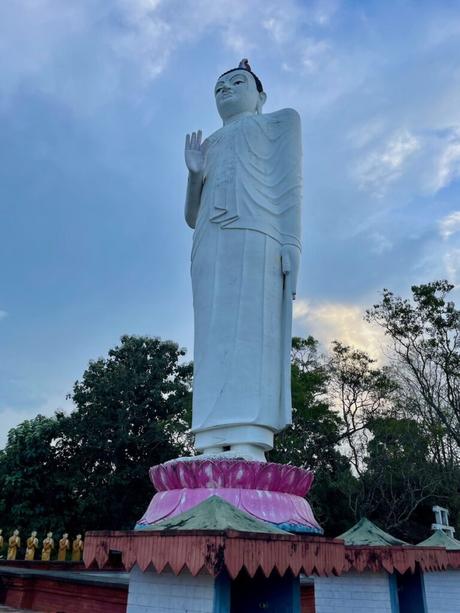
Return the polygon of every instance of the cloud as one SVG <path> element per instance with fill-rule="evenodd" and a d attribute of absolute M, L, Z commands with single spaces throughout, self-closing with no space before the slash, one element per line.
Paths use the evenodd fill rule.
<path fill-rule="evenodd" d="M 442 240 L 438 234 L 434 234 L 430 232 L 429 240 L 425 241 L 418 255 L 416 262 L 412 268 L 411 274 L 406 283 L 406 294 L 408 293 L 407 286 L 414 284 L 420 284 L 429 282 L 438 279 L 446 279 L 454 285 L 454 289 L 452 293 L 452 300 L 460 305 L 460 248 L 455 240 Z"/>
<path fill-rule="evenodd" d="M 460 231 L 460 211 L 454 211 L 439 221 L 439 231 L 442 238 L 446 240 L 452 235 Z"/>
<path fill-rule="evenodd" d="M 386 236 L 379 232 L 374 232 L 369 235 L 369 239 L 371 243 L 371 251 L 377 255 L 381 255 L 385 253 L 390 252 L 393 248 L 393 243 Z"/>
<path fill-rule="evenodd" d="M 338 11 L 341 3 L 337 0 L 318 0 L 301 5 L 299 2 L 284 2 L 282 6 L 279 3 L 267 2 L 260 6 L 261 10 L 263 5 L 267 8 L 266 17 L 262 19 L 262 26 L 270 35 L 274 42 L 278 44 L 284 44 L 291 45 L 296 40 L 298 32 L 301 27 L 308 26 L 312 29 L 316 27 L 324 28 L 330 25 Z"/>
<path fill-rule="evenodd" d="M 460 248 L 455 248 L 447 251 L 444 255 L 443 260 L 448 280 L 452 282 L 458 288 L 460 284 Z"/>
<path fill-rule="evenodd" d="M 327 59 L 327 55 L 331 48 L 330 44 L 324 40 L 318 40 L 311 38 L 307 38 L 304 43 L 302 53 L 302 63 L 307 72 L 310 73 L 316 72 Z"/>
<path fill-rule="evenodd" d="M 223 45 L 239 53 L 253 48 L 252 33 L 255 19 L 246 19 L 252 14 L 247 4 L 241 0 L 214 2 L 210 0 L 197 0 L 193 3 L 174 0 L 123 0 L 95 4 L 92 0 L 81 0 L 69 3 L 58 0 L 26 0 L 21 3 L 2 3 L 0 7 L 0 36 L 3 61 L 0 85 L 0 97 L 8 98 L 24 88 L 54 97 L 79 113 L 100 108 L 117 96 L 134 96 L 139 89 L 152 83 L 166 68 L 173 52 L 183 45 L 198 41 L 209 30 L 221 31 Z M 274 2 L 267 2 L 268 7 L 275 6 Z M 263 3 L 257 0 L 257 5 L 262 7 Z"/>
<path fill-rule="evenodd" d="M 364 321 L 362 308 L 355 305 L 336 303 L 324 303 L 314 304 L 302 299 L 297 299 L 294 304 L 294 319 L 297 329 L 303 330 L 300 334 L 305 335 L 311 334 L 327 347 L 332 341 L 337 340 L 363 350 L 376 359 L 382 360 L 383 356 L 384 336 L 380 329 Z"/>
<path fill-rule="evenodd" d="M 360 189 L 372 192 L 377 195 L 382 197 L 386 189 L 389 184 L 397 180 L 403 174 L 404 168 L 410 158 L 420 147 L 420 141 L 408 130 L 404 128 L 399 130 L 390 137 L 383 146 L 369 152 L 355 163 L 355 167 L 353 173 L 355 179 Z"/>
<path fill-rule="evenodd" d="M 54 97 L 79 113 L 103 106 L 116 94 L 130 91 L 129 84 L 147 82 L 156 77 L 163 70 L 175 40 L 170 37 L 170 28 L 158 12 L 161 2 L 142 0 L 117 0 L 113 2 L 96 4 L 90 0 L 81 0 L 77 2 L 61 2 L 54 0 L 28 0 L 20 3 L 2 3 L 0 10 L 0 35 L 2 42 L 2 56 L 9 59 L 2 67 L 2 79 L 0 83 L 0 96 L 7 97 L 24 90 Z"/>
<path fill-rule="evenodd" d="M 460 177 L 460 128 L 456 128 L 448 135 L 446 144 L 441 153 L 437 162 L 435 174 L 433 181 L 433 190 L 436 192 L 446 187 L 455 180 Z"/>
<path fill-rule="evenodd" d="M 282 8 L 273 0 L 255 0 L 250 4 L 242 0 L 196 0 L 190 3 L 179 0 L 114 0 L 97 4 L 90 0 L 63 2 L 57 0 L 25 0 L 19 3 L 0 3 L 1 70 L 0 93 L 3 103 L 23 89 L 55 98 L 79 114 L 99 109 L 118 96 L 135 96 L 164 72 L 174 52 L 183 46 L 191 46 L 211 34 L 219 39 L 221 46 L 240 56 L 250 54 L 255 48 L 267 50 L 265 55 L 292 56 L 292 42 L 304 41 L 301 31 L 303 27 L 329 23 L 337 9 L 337 2 L 329 1 L 314 2 L 311 8 L 304 7 L 295 0 L 286 0 Z M 305 46 L 303 61 L 310 70 L 324 46 L 311 38 Z"/>
<path fill-rule="evenodd" d="M 376 141 L 385 131 L 385 120 L 381 117 L 373 117 L 366 121 L 352 127 L 347 134 L 347 138 L 353 148 L 360 149 Z"/>
<path fill-rule="evenodd" d="M 279 14 L 272 14 L 268 17 L 262 21 L 262 25 L 269 34 L 274 41 L 279 44 L 284 43 L 290 36 L 292 32 L 292 24 L 285 19 L 281 9 Z"/>
<path fill-rule="evenodd" d="M 325 26 L 329 25 L 333 18 L 336 14 L 340 6 L 341 2 L 338 0 L 320 0 L 316 2 L 313 2 L 310 10 L 312 19 L 314 23 L 321 26 Z"/>
<path fill-rule="evenodd" d="M 307 284 L 311 303 L 296 302 L 296 328 L 301 335 L 311 332 L 327 343 L 335 337 L 368 348 L 375 342 L 356 302 L 379 286 L 403 292 L 412 284 L 459 274 L 457 235 L 460 122 L 459 20 L 449 3 L 426 3 L 423 8 L 412 3 L 349 3 L 320 0 L 250 0 L 113 0 L 104 3 L 91 0 L 22 0 L 18 2 L 0 2 L 0 103 L 9 105 L 2 136 L 9 135 L 3 185 L 8 187 L 13 168 L 20 178 L 8 197 L 15 203 L 7 214 L 20 213 L 32 226 L 43 201 L 57 210 L 68 194 L 99 203 L 105 219 L 81 217 L 83 207 L 75 206 L 75 232 L 90 226 L 111 247 L 121 244 L 107 228 L 105 214 L 118 200 L 140 207 L 146 192 L 156 193 L 155 244 L 162 244 L 161 227 L 174 228 L 181 259 L 189 246 L 190 236 L 172 224 L 180 222 L 169 203 L 183 198 L 177 177 L 184 170 L 179 150 L 184 123 L 206 118 L 210 130 L 219 120 L 213 115 L 210 76 L 247 55 L 269 91 L 268 111 L 290 105 L 299 110 L 303 119 L 305 162 L 305 262 L 310 258 Z M 15 355 L 17 372 L 44 329 L 41 317 L 36 316 L 25 345 L 20 332 L 5 350 L 4 363 Z M 98 266 L 90 267 L 91 275 L 80 275 L 92 285 L 113 291 L 111 278 L 119 279 L 115 256 L 108 265 L 107 280 L 99 277 Z M 112 338 L 116 326 L 133 327 L 120 302 L 113 310 L 113 319 L 103 317 L 97 324 Z M 48 347 L 49 382 L 35 384 L 46 396 L 57 386 L 56 370 L 63 358 Z M 143 270 L 149 258 L 136 258 L 141 281 L 135 291 L 143 291 L 159 267 Z M 46 215 L 50 235 L 61 236 L 63 213 Z M 56 298 L 49 291 L 51 317 L 72 301 L 63 293 Z M 41 406 L 37 400 L 26 398 L 25 382 L 20 382 L 14 395 L 21 406 Z M 53 152 L 41 157 L 54 163 L 47 171 L 33 154 L 35 147 Z M 165 333 L 159 310 L 150 314 L 155 335 Z M 41 241 L 43 264 L 56 271 L 56 261 L 46 259 L 51 243 Z M 128 179 L 108 189 L 106 169 Z M 188 292 L 173 274 L 175 281 L 164 293 Z M 66 161 L 66 174 L 53 175 L 56 159 Z M 87 330 L 87 322 L 76 316 L 75 333 Z M 40 381 L 42 374 L 32 370 L 27 379 Z M 40 204 L 33 209 L 28 194 L 27 187 Z M 17 313 L 8 288 L 8 310 Z M 185 334 L 175 323 L 168 335 Z M 97 251 L 89 237 L 88 258 Z M 76 312 L 87 313 L 77 300 L 73 300 Z M 32 272 L 38 279 L 41 272 L 31 259 Z M 77 189 L 82 177 L 90 193 Z M 134 223 L 129 235 L 138 236 L 139 224 Z M 16 407 L 11 397 L 2 399 L 5 406 Z M 93 122 L 79 116 L 100 113 Z M 185 259 L 171 263 L 182 271 Z M 118 212 L 113 218 L 113 229 L 119 225 Z M 126 185 L 140 186 L 134 195 Z M 80 340 L 82 356 L 88 341 Z M 32 169 L 41 179 L 33 184 Z M 148 130 L 138 133 L 148 118 Z M 154 169 L 161 156 L 161 172 Z M 66 380 L 74 380 L 69 366 Z M 85 285 L 79 296 L 89 295 Z"/>

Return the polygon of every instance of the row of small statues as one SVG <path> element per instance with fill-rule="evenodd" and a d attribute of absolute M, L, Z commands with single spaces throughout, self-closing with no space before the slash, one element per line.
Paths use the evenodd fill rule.
<path fill-rule="evenodd" d="M 57 561 L 65 561 L 67 556 L 67 552 L 71 550 L 71 557 L 72 561 L 81 561 L 84 544 L 81 534 L 78 534 L 71 544 L 68 533 L 64 533 L 58 543 L 58 550 Z M 7 560 L 15 560 L 17 556 L 18 550 L 21 546 L 21 541 L 18 530 L 15 530 L 8 540 L 8 545 Z M 36 531 L 32 531 L 31 536 L 27 538 L 26 545 L 25 560 L 34 560 L 36 551 L 39 547 L 39 542 Z M 46 537 L 42 542 L 41 561 L 50 561 L 51 555 L 54 549 L 55 545 L 52 532 L 48 532 Z M 4 544 L 4 537 L 0 528 L 0 552 Z"/>

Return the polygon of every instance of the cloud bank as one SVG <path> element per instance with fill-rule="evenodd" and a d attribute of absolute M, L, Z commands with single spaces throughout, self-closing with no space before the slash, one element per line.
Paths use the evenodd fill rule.
<path fill-rule="evenodd" d="M 391 1 L 350 3 L 338 0 L 251 0 L 65 0 L 20 0 L 0 3 L 0 123 L 3 147 L 0 153 L 0 205 L 3 230 L 0 255 L 7 264 L 2 271 L 2 306 L 15 317 L 0 313 L 2 336 L 0 347 L 0 406 L 32 417 L 52 397 L 59 406 L 90 359 L 104 354 L 123 333 L 146 333 L 174 339 L 191 348 L 193 338 L 188 264 L 191 236 L 182 221 L 185 174 L 182 153 L 184 133 L 201 126 L 207 135 L 219 126 L 212 96 L 213 79 L 247 55 L 268 91 L 267 112 L 288 106 L 300 110 L 303 122 L 305 196 L 303 261 L 296 308 L 295 334 L 311 333 L 325 343 L 337 338 L 379 354 L 381 341 L 362 319 L 362 311 L 384 286 L 407 297 L 411 285 L 446 277 L 460 286 L 460 17 L 455 3 Z"/>
<path fill-rule="evenodd" d="M 363 309 L 355 305 L 325 303 L 321 304 L 311 304 L 304 300 L 297 300 L 294 304 L 294 326 L 303 336 L 311 335 L 321 342 L 325 347 L 329 347 L 332 342 L 336 340 L 367 352 L 373 358 L 380 361 L 384 360 L 384 350 L 385 344 L 384 335 L 380 329 L 364 321 L 364 314 Z"/>

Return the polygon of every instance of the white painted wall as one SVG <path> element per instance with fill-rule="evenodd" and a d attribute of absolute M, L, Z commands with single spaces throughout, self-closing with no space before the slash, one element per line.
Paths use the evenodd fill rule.
<path fill-rule="evenodd" d="M 130 574 L 127 613 L 212 613 L 214 598 L 214 578 L 206 574 L 195 577 L 184 571 L 178 576 L 165 572 L 159 575 L 150 569 L 143 573 L 136 564 Z"/>
<path fill-rule="evenodd" d="M 361 573 L 349 572 L 337 577 L 315 577 L 314 581 L 315 589 L 315 595 L 316 613 L 392 613 L 390 597 L 390 588 L 388 575 L 384 573 L 375 573 L 367 572 Z"/>
<path fill-rule="evenodd" d="M 449 570 L 445 571 L 424 573 L 423 576 L 425 591 L 427 609 L 427 613 L 460 613 L 460 570 Z"/>

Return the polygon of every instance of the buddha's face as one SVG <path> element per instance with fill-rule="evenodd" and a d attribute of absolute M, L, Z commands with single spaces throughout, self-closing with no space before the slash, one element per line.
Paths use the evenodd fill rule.
<path fill-rule="evenodd" d="M 260 111 L 264 102 L 266 97 L 265 93 L 258 91 L 254 77 L 247 70 L 235 70 L 219 78 L 215 87 L 215 96 L 217 108 L 220 115 L 224 121 L 236 115 L 244 113 L 255 113 Z"/>
<path fill-rule="evenodd" d="M 34 539 L 36 537 L 37 533 L 36 531 L 32 531 L 31 535 Z"/>
<path fill-rule="evenodd" d="M 47 538 L 51 538 L 53 535 L 53 533 L 52 532 L 48 532 L 47 534 Z"/>

